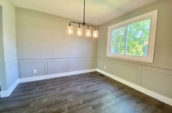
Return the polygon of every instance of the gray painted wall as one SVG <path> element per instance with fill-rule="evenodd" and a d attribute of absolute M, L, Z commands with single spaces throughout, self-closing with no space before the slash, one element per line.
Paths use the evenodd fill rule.
<path fill-rule="evenodd" d="M 17 81 L 18 77 L 18 70 L 17 59 L 16 48 L 16 44 L 15 23 L 15 8 L 11 1 L 9 0 L 0 0 L 0 4 L 2 7 L 3 14 L 2 17 L 2 35 L 1 42 L 3 46 L 1 52 L 3 56 L 1 56 L 1 62 L 3 65 L 1 68 L 3 73 L 1 77 L 2 77 L 3 84 L 2 85 L 2 90 L 6 90 L 8 89 Z M 3 54 L 2 52 L 3 50 Z"/>
<path fill-rule="evenodd" d="M 143 87 L 159 93 L 165 96 L 172 98 L 172 87 L 171 89 L 172 83 L 172 51 L 172 35 L 171 31 L 172 27 L 172 0 L 162 0 L 153 3 L 144 7 L 138 9 L 118 18 L 112 20 L 100 26 L 99 31 L 100 32 L 99 37 L 100 35 L 98 42 L 98 68 L 105 71 L 115 75 L 119 77 L 135 84 L 139 85 Z M 151 64 L 132 61 L 112 58 L 106 56 L 107 38 L 107 27 L 116 23 L 120 22 L 145 13 L 154 10 L 154 9 L 158 9 L 158 15 L 157 32 L 155 49 L 154 58 L 154 62 Z"/>
<path fill-rule="evenodd" d="M 18 57 L 19 65 L 20 77 L 27 77 L 43 75 L 50 74 L 66 72 L 89 69 L 95 69 L 97 66 L 97 59 L 96 61 L 97 53 L 97 39 L 82 37 L 77 37 L 76 35 L 72 36 L 67 35 L 66 33 L 66 29 L 69 21 L 68 19 L 39 12 L 20 8 L 16 8 L 16 19 L 17 39 L 17 43 Z M 33 73 L 33 69 L 37 69 L 37 73 Z"/>

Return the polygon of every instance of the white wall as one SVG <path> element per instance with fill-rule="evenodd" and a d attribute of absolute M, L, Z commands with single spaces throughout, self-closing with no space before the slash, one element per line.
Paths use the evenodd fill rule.
<path fill-rule="evenodd" d="M 2 7 L 3 12 L 2 19 L 3 19 L 2 24 L 3 24 L 2 29 L 3 33 L 2 37 L 3 41 L 3 51 L 4 61 L 5 73 L 2 78 L 4 78 L 5 84 L 3 84 L 2 89 L 2 90 L 6 90 L 10 88 L 16 81 L 18 78 L 18 71 L 16 49 L 16 34 L 15 28 L 16 30 L 15 21 L 15 8 L 11 1 L 9 0 L 0 0 L 0 4 Z"/>

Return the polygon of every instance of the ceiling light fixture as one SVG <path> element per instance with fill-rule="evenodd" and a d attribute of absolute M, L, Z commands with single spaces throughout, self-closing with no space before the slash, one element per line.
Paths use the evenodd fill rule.
<path fill-rule="evenodd" d="M 68 26 L 67 29 L 67 33 L 70 35 L 74 34 L 74 30 L 73 29 L 72 24 L 78 24 L 78 27 L 76 33 L 78 36 L 82 36 L 83 34 L 82 26 L 83 27 L 87 27 L 85 31 L 85 36 L 87 37 L 91 37 L 92 36 L 94 38 L 98 38 L 98 31 L 96 27 L 88 24 L 85 22 L 85 14 L 86 10 L 85 12 L 86 6 L 85 8 L 86 2 L 86 0 L 84 0 L 83 16 L 83 22 L 70 21 Z M 94 29 L 93 31 L 93 35 L 92 33 L 92 29 Z"/>

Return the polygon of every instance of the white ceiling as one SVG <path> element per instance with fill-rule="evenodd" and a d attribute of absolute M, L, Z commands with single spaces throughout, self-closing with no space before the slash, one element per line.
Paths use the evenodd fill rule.
<path fill-rule="evenodd" d="M 99 25 L 108 21 L 112 19 L 120 16 L 128 12 L 145 5 L 157 0 L 86 0 L 86 22 L 97 25 Z M 34 10 L 51 14 L 69 18 L 80 21 L 82 21 L 83 9 L 83 0 L 12 0 L 17 7 L 20 7 Z"/>

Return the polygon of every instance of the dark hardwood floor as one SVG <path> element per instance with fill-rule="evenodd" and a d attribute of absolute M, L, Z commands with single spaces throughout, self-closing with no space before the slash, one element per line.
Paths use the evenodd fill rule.
<path fill-rule="evenodd" d="M 66 77 L 58 78 L 47 80 L 28 83 L 20 84 L 9 98 L 0 99 L 0 113 L 172 113 L 172 107 L 167 105 L 152 98 L 143 94 L 124 85 L 115 81 L 109 79 L 105 77 L 100 76 L 100 74 L 96 73 L 89 73 L 85 74 Z"/>

